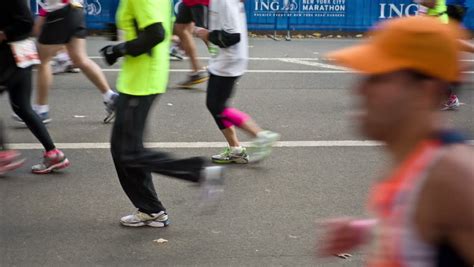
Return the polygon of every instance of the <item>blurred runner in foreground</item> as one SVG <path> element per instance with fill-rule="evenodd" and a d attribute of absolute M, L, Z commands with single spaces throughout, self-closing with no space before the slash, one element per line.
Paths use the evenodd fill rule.
<path fill-rule="evenodd" d="M 474 154 L 472 148 L 467 145 L 459 133 L 445 127 L 445 121 L 439 107 L 448 93 L 450 84 L 461 80 L 460 51 L 459 39 L 463 37 L 460 28 L 442 23 L 436 18 L 421 16 L 396 19 L 380 24 L 373 33 L 373 38 L 360 45 L 332 53 L 329 57 L 343 65 L 361 71 L 364 75 L 355 91 L 360 98 L 360 108 L 359 123 L 364 134 L 369 138 L 383 142 L 392 160 L 392 168 L 383 179 L 378 180 L 371 191 L 369 206 L 374 215 L 374 219 L 361 220 L 347 219 L 337 219 L 326 223 L 326 234 L 320 242 L 319 254 L 323 256 L 343 253 L 373 239 L 375 244 L 368 257 L 368 266 L 474 266 Z"/>

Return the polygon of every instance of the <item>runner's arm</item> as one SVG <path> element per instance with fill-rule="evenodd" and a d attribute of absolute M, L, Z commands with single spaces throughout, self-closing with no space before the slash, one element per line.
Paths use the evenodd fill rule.
<path fill-rule="evenodd" d="M 138 56 L 148 52 L 155 46 L 162 42 L 165 37 L 165 31 L 161 23 L 156 23 L 148 26 L 140 33 L 136 39 L 115 45 L 109 45 L 101 49 L 100 51 L 103 55 L 106 61 L 109 65 L 113 65 L 117 60 L 119 58 L 125 55 Z"/>
<path fill-rule="evenodd" d="M 145 28 L 143 32 L 140 33 L 136 39 L 129 41 L 124 43 L 125 49 L 125 55 L 137 56 L 146 53 L 154 47 L 163 41 L 165 37 L 165 31 L 163 27 L 162 23 L 155 23 Z"/>
<path fill-rule="evenodd" d="M 147 0 L 135 0 L 128 3 L 133 11 L 133 17 L 135 24 L 137 38 L 114 46 L 110 45 L 105 47 L 100 50 L 108 64 L 111 65 L 115 63 L 119 57 L 121 57 L 125 55 L 138 56 L 148 52 L 154 47 L 160 43 L 165 39 L 165 29 L 167 20 L 170 19 L 171 4 L 166 0 L 155 0 L 151 1 Z M 170 9 L 166 8 L 167 4 Z"/>
<path fill-rule="evenodd" d="M 474 44 L 473 44 L 469 42 L 464 40 L 460 40 L 461 46 L 462 51 L 472 53 L 474 53 Z"/>
<path fill-rule="evenodd" d="M 437 168 L 433 170 L 431 179 L 432 190 L 427 190 L 435 214 L 434 218 L 437 231 L 436 235 L 438 240 L 446 240 L 460 256 L 462 256 L 469 264 L 474 264 L 474 163 L 474 154 L 469 147 L 458 147 L 452 150 L 450 155 L 443 158 Z"/>

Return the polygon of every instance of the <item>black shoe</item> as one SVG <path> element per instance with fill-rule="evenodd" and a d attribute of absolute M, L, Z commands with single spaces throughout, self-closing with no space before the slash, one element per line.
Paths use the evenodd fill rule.
<path fill-rule="evenodd" d="M 186 80 L 178 84 L 178 87 L 181 88 L 192 88 L 194 85 L 199 84 L 205 82 L 210 78 L 205 70 L 190 74 Z"/>

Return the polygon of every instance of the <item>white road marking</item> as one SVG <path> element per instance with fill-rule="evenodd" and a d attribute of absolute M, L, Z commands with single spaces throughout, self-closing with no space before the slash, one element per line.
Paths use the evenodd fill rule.
<path fill-rule="evenodd" d="M 357 73 L 356 71 L 344 70 L 247 70 L 246 73 L 276 73 L 297 74 L 348 74 Z M 170 72 L 190 72 L 193 70 L 189 69 L 170 69 Z M 119 69 L 102 69 L 103 72 L 118 72 L 121 70 Z M 474 74 L 474 71 L 465 71 L 464 74 Z"/>
<path fill-rule="evenodd" d="M 311 58 L 298 58 L 280 57 L 272 57 L 268 58 L 264 57 L 250 57 L 249 60 L 256 61 L 276 61 L 286 59 L 302 60 L 309 61 L 318 61 L 321 59 L 313 57 Z M 104 57 L 100 56 L 89 56 L 90 59 L 101 59 Z M 202 60 L 208 60 L 212 57 L 197 57 L 197 59 Z M 188 57 L 184 57 L 184 59 L 189 59 Z"/>
<path fill-rule="evenodd" d="M 330 60 L 322 60 L 316 57 L 312 58 L 303 58 L 281 57 L 272 57 L 268 58 L 264 57 L 250 57 L 249 60 L 252 61 L 279 61 L 283 62 L 322 68 L 327 69 L 333 70 L 337 70 L 337 72 L 332 72 L 313 70 L 249 70 L 246 72 L 250 73 L 322 73 L 326 73 L 330 74 L 335 73 L 355 73 L 346 68 L 324 63 L 314 62 L 317 61 L 330 62 Z M 170 72 L 189 72 L 192 70 L 178 69 L 170 69 Z M 116 72 L 120 69 L 103 69 L 103 71 L 110 72 Z M 89 59 L 102 59 L 102 56 L 90 56 Z M 209 60 L 211 57 L 198 57 L 199 60 Z M 463 59 L 460 61 L 469 62 L 474 62 L 474 60 L 468 59 Z M 473 71 L 468 71 L 464 74 L 473 74 Z M 188 59 L 186 56 L 184 59 Z"/>
<path fill-rule="evenodd" d="M 299 57 L 250 57 L 249 60 L 254 61 L 270 61 L 289 60 L 293 60 L 314 61 L 319 61 L 322 59 L 315 57 L 310 57 L 312 58 L 306 57 L 301 58 Z M 100 56 L 89 56 L 90 59 L 101 59 L 104 57 Z M 462 59 L 459 61 L 468 62 L 474 62 L 474 59 Z M 197 59 L 202 60 L 208 60 L 211 58 L 209 57 L 197 57 Z M 184 57 L 184 59 L 189 59 L 188 57 Z M 314 52 L 315 54 L 319 53 L 318 52 Z"/>
<path fill-rule="evenodd" d="M 287 58 L 289 59 L 280 59 L 279 61 L 288 63 L 292 63 L 301 65 L 305 65 L 315 67 L 325 68 L 327 69 L 342 70 L 346 71 L 349 69 L 333 65 L 321 63 L 319 62 L 310 61 L 306 60 L 294 59 Z"/>
<path fill-rule="evenodd" d="M 319 73 L 325 74 L 346 73 L 356 73 L 355 71 L 335 70 L 247 70 L 246 73 L 285 73 L 292 74 L 290 73 L 298 74 Z M 193 70 L 189 69 L 170 69 L 170 72 L 174 73 L 183 72 L 190 72 Z M 103 72 L 118 72 L 121 70 L 119 69 L 102 69 Z"/>
<path fill-rule="evenodd" d="M 317 147 L 373 147 L 382 146 L 380 142 L 370 141 L 346 140 L 323 140 L 321 141 L 285 141 L 277 142 L 273 147 L 288 148 Z M 149 142 L 144 145 L 149 148 L 222 148 L 227 146 L 227 142 Z M 110 143 L 55 143 L 56 146 L 61 149 L 110 149 Z M 13 149 L 22 150 L 43 149 L 42 145 L 37 143 L 13 143 L 8 145 L 8 147 Z M 249 146 L 250 142 L 243 142 L 242 146 Z M 474 146 L 474 140 L 470 140 L 469 143 Z"/>

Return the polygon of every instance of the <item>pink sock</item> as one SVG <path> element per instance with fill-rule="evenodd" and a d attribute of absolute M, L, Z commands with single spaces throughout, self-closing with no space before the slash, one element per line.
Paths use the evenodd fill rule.
<path fill-rule="evenodd" d="M 251 119 L 249 115 L 237 109 L 233 108 L 225 108 L 223 112 L 221 114 L 222 118 L 222 122 L 225 127 L 228 128 L 234 125 L 238 127 L 239 127 L 248 120 Z"/>

